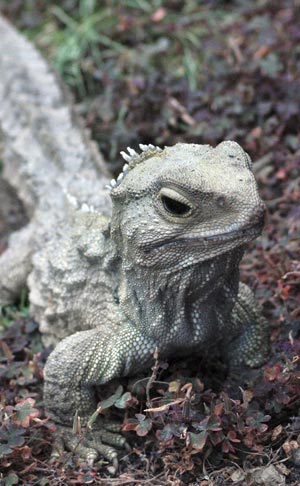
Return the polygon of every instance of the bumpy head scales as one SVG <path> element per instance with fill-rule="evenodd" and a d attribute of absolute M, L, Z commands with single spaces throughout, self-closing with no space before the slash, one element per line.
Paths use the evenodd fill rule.
<path fill-rule="evenodd" d="M 106 188 L 111 191 L 111 190 L 120 185 L 120 184 L 128 172 L 134 168 L 137 165 L 141 163 L 162 151 L 160 147 L 149 144 L 147 145 L 143 144 L 139 144 L 140 150 L 141 148 L 141 153 L 137 153 L 133 148 L 127 147 L 128 153 L 121 151 L 121 155 L 126 162 L 122 168 L 122 172 L 118 175 L 117 179 L 112 179 L 108 185 L 106 185 Z"/>

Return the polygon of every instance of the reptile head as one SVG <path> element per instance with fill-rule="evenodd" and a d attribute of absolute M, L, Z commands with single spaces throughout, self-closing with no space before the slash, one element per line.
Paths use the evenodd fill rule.
<path fill-rule="evenodd" d="M 151 146 L 139 155 L 129 148 L 129 155 L 125 154 L 129 163 L 125 168 L 126 174 L 122 174 L 117 181 L 112 181 L 111 193 L 113 201 L 112 233 L 129 260 L 147 266 L 157 265 L 179 267 L 188 266 L 210 259 L 244 245 L 258 236 L 261 232 L 264 222 L 265 206 L 260 198 L 252 171 L 249 157 L 237 143 L 228 141 L 220 144 L 215 148 L 205 145 L 179 143 L 172 147 L 167 147 L 163 150 Z"/>

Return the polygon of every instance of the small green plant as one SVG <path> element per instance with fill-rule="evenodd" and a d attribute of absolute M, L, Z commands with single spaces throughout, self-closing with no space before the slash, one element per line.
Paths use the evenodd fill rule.
<path fill-rule="evenodd" d="M 124 53 L 126 49 L 121 43 L 114 41 L 108 33 L 116 28 L 117 20 L 110 8 L 99 8 L 99 4 L 94 0 L 80 0 L 76 15 L 70 15 L 59 5 L 53 5 L 50 9 L 50 13 L 52 17 L 52 22 L 48 24 L 39 36 L 40 44 L 47 49 L 54 62 L 55 66 L 62 75 L 67 83 L 78 91 L 81 96 L 87 95 L 87 91 L 94 91 L 94 84 L 88 85 L 85 83 L 93 83 L 92 71 L 101 72 L 103 59 L 108 56 L 108 53 L 114 57 Z"/>
<path fill-rule="evenodd" d="M 17 318 L 21 318 L 25 319 L 29 317 L 29 307 L 27 295 L 27 292 L 24 288 L 21 293 L 20 301 L 18 305 L 0 306 L 0 330 L 9 327 Z"/>

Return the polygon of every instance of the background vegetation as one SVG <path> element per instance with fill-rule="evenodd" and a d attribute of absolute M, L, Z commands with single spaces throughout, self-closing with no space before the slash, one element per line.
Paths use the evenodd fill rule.
<path fill-rule="evenodd" d="M 273 356 L 265 366 L 261 383 L 231 399 L 221 388 L 221 363 L 213 363 L 209 369 L 203 364 L 184 362 L 169 366 L 158 362 L 152 376 L 154 382 L 148 399 L 142 383 L 138 390 L 125 382 L 126 396 L 122 390 L 108 403 L 107 412 L 122 419 L 134 452 L 122 456 L 119 478 L 109 479 L 108 469 L 104 466 L 100 473 L 78 462 L 72 454 L 67 454 L 53 465 L 48 462 L 54 426 L 43 416 L 41 389 L 43 364 L 49 351 L 42 348 L 35 323 L 31 321 L 24 302 L 19 309 L 6 309 L 2 314 L 1 356 L 0 375 L 4 386 L 1 393 L 0 466 L 5 486 L 16 484 L 44 485 L 85 484 L 216 485 L 245 484 L 299 484 L 300 446 L 299 396 L 300 388 L 299 346 L 300 296 L 300 134 L 300 4 L 298 0 L 256 0 L 252 2 L 212 0 L 198 1 L 126 0 L 122 1 L 66 0 L 58 2 L 42 0 L 0 0 L 0 9 L 26 35 L 34 41 L 55 66 L 73 93 L 77 106 L 113 171 L 117 172 L 122 163 L 118 153 L 129 145 L 136 149 L 139 143 L 153 143 L 163 146 L 179 141 L 216 144 L 223 139 L 235 139 L 248 151 L 254 160 L 254 170 L 269 211 L 265 234 L 252 246 L 243 263 L 242 278 L 251 285 L 264 308 L 272 333 Z M 269 474 L 263 483 L 256 476 L 256 468 Z M 145 408 L 160 408 L 151 412 L 144 412 Z"/>

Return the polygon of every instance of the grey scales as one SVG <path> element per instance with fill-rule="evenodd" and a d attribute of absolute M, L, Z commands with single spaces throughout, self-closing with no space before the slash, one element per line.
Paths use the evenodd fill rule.
<path fill-rule="evenodd" d="M 152 365 L 155 349 L 163 359 L 205 355 L 216 348 L 233 372 L 258 367 L 265 361 L 269 350 L 268 326 L 250 289 L 239 281 L 239 264 L 247 244 L 261 233 L 264 222 L 265 207 L 259 195 L 249 157 L 236 142 L 226 141 L 213 148 L 208 145 L 182 144 L 163 148 L 141 144 L 139 153 L 130 148 L 122 154 L 126 163 L 117 180 L 111 180 L 100 156 L 73 109 L 72 104 L 49 67 L 37 51 L 4 20 L 0 19 L 1 44 L 0 49 L 0 135 L 4 165 L 3 176 L 15 189 L 27 212 L 29 223 L 10 237 L 8 248 L 0 257 L 0 305 L 13 303 L 25 286 L 29 289 L 30 312 L 39 324 L 45 344 L 57 344 L 46 363 L 44 400 L 47 413 L 59 426 L 57 450 L 76 448 L 77 453 L 94 465 L 102 454 L 117 466 L 116 446 L 125 445 L 125 439 L 116 433 L 115 424 L 106 424 L 79 445 L 70 431 L 75 416 L 80 417 L 83 427 L 97 406 L 95 388 L 117 378 L 128 376 Z"/>

